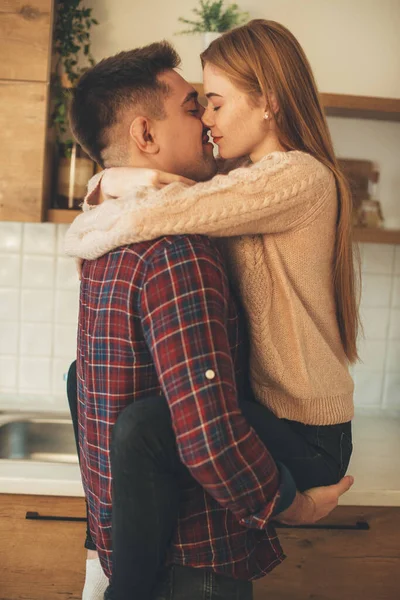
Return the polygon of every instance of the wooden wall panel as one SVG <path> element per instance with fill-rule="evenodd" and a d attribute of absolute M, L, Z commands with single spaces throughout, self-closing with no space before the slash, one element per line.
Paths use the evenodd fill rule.
<path fill-rule="evenodd" d="M 45 171 L 45 146 L 47 111 L 48 83 L 32 83 L 5 81 L 0 81 L 0 220 L 41 222 L 44 210 L 43 201 L 43 190 Z"/>
<path fill-rule="evenodd" d="M 8 79 L 30 81 L 48 81 L 52 20 L 52 0 L 28 0 L 24 2 L 20 0 L 1 0 L 0 5 L 0 79 Z"/>

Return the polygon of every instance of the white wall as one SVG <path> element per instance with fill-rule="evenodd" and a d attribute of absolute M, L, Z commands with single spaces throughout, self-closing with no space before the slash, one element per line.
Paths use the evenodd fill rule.
<path fill-rule="evenodd" d="M 241 9 L 250 13 L 251 18 L 266 18 L 281 22 L 294 33 L 306 51 L 321 91 L 326 92 L 388 97 L 400 97 L 400 0 L 276 0 L 270 3 L 263 0 L 238 0 Z M 135 0 L 87 0 L 86 4 L 94 8 L 93 13 L 101 24 L 93 29 L 93 48 L 96 59 L 165 38 L 174 43 L 183 60 L 183 74 L 190 81 L 200 81 L 201 71 L 198 57 L 202 48 L 200 36 L 177 36 L 173 34 L 183 28 L 178 22 L 178 17 L 192 17 L 191 9 L 198 4 L 197 0 Z"/>

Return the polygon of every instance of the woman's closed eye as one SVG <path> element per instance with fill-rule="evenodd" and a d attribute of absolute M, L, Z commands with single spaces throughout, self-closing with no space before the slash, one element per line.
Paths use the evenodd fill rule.
<path fill-rule="evenodd" d="M 207 108 L 207 110 L 214 112 L 218 111 L 221 107 L 220 106 L 216 106 L 210 103 L 208 103 Z"/>

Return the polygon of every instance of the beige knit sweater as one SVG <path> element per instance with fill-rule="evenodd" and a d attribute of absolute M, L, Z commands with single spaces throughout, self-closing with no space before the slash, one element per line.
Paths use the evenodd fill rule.
<path fill-rule="evenodd" d="M 258 400 L 266 405 L 279 417 L 316 425 L 328 425 L 349 421 L 353 416 L 353 385 L 339 333 L 335 307 L 332 272 L 337 212 L 337 195 L 334 177 L 328 169 L 307 153 L 295 152 L 274 152 L 247 168 L 240 168 L 189 188 L 181 184 L 173 184 L 159 191 L 146 187 L 135 188 L 129 196 L 115 200 L 110 200 L 91 210 L 87 202 L 67 233 L 65 245 L 67 254 L 91 260 L 121 245 L 152 239 L 168 234 L 196 233 L 223 238 L 223 247 L 233 283 L 237 286 L 247 314 L 251 340 L 250 373 L 253 389 Z M 93 179 L 89 192 L 98 184 L 98 177 Z"/>

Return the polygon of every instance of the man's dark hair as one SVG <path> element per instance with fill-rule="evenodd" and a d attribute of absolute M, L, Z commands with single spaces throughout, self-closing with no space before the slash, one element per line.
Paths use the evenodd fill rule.
<path fill-rule="evenodd" d="M 180 58 L 174 49 L 166 40 L 133 50 L 121 52 L 114 56 L 104 59 L 82 75 L 75 89 L 73 89 L 70 110 L 70 121 L 72 132 L 78 142 L 97 163 L 104 168 L 103 152 L 108 144 L 108 132 L 116 123 L 122 110 L 136 104 L 144 109 L 150 118 L 161 119 L 165 118 L 164 101 L 169 92 L 168 86 L 157 79 L 158 75 L 179 66 Z"/>

